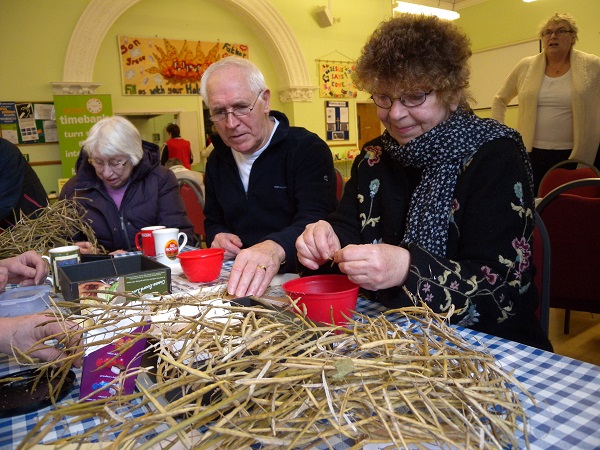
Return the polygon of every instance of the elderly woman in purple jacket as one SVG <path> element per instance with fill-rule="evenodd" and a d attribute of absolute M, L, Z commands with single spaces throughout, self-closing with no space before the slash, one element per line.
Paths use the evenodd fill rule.
<path fill-rule="evenodd" d="M 160 165 L 160 157 L 158 147 L 144 146 L 138 131 L 132 123 L 118 115 L 101 120 L 92 127 L 83 145 L 82 151 L 76 165 L 76 175 L 67 182 L 61 191 L 60 199 L 68 198 L 77 200 L 86 210 L 85 218 L 90 224 L 100 245 L 110 252 L 131 250 L 135 248 L 135 235 L 142 227 L 160 225 L 177 228 L 188 235 L 188 244 L 195 244 L 192 224 L 186 214 L 184 205 L 179 193 L 178 183 L 174 174 L 168 169 Z M 90 245 L 86 243 L 78 243 L 84 253 L 90 251 Z M 74 236 L 75 239 L 85 240 L 86 236 Z"/>

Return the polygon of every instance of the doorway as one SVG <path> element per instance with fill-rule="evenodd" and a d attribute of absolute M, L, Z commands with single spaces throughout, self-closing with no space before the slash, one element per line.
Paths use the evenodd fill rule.
<path fill-rule="evenodd" d="M 359 151 L 363 147 L 365 143 L 381 135 L 383 130 L 381 123 L 377 116 L 377 106 L 371 102 L 366 103 L 356 103 L 357 111 L 358 139 L 358 145 Z"/>
<path fill-rule="evenodd" d="M 133 123 L 140 133 L 142 139 L 157 144 L 162 151 L 164 143 L 168 136 L 166 134 L 166 127 L 171 123 L 177 123 L 180 127 L 182 137 L 190 141 L 194 163 L 201 163 L 200 152 L 200 148 L 204 148 L 203 130 L 200 131 L 198 115 L 197 111 L 182 111 L 130 112 L 117 112 L 114 113 L 126 118 Z"/>

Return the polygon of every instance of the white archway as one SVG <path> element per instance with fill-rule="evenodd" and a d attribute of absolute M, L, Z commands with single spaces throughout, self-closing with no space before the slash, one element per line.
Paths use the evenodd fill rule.
<path fill-rule="evenodd" d="M 281 80 L 280 100 L 284 102 L 311 101 L 315 86 L 310 86 L 309 73 L 299 45 L 286 21 L 269 0 L 213 0 L 246 21 L 262 40 L 273 56 L 273 61 Z M 82 14 L 74 30 L 69 43 L 65 59 L 62 82 L 53 83 L 55 94 L 92 93 L 100 85 L 92 82 L 95 61 L 100 47 L 107 33 L 116 20 L 132 6 L 143 0 L 92 0 Z"/>

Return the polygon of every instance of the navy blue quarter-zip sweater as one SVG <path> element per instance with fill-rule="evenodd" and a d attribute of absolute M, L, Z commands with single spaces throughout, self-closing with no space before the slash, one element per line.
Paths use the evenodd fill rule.
<path fill-rule="evenodd" d="M 273 240 L 284 248 L 287 262 L 281 268 L 280 273 L 296 271 L 296 258 L 295 241 L 308 224 L 324 218 L 336 207 L 336 186 L 332 154 L 326 143 L 315 134 L 301 127 L 290 127 L 287 117 L 281 112 L 271 110 L 270 115 L 278 120 L 279 124 L 269 145 L 253 164 L 249 177 L 248 192 L 245 192 L 232 152 L 218 135 L 213 136 L 214 150 L 208 158 L 205 177 L 206 199 L 205 206 L 207 242 L 209 246 L 217 234 L 223 232 L 235 234 L 240 237 L 245 248 L 267 240 Z"/>

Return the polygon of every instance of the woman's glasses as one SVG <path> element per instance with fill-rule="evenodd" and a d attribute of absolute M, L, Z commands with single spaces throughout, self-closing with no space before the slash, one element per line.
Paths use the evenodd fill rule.
<path fill-rule="evenodd" d="M 375 94 L 371 95 L 371 98 L 376 105 L 377 106 L 386 109 L 391 109 L 392 105 L 395 100 L 399 100 L 404 106 L 409 107 L 414 107 L 422 105 L 426 101 L 426 97 L 433 92 L 433 89 L 428 92 L 422 91 L 418 91 L 410 93 L 406 93 L 397 98 L 392 98 L 384 94 Z"/>
<path fill-rule="evenodd" d="M 93 159 L 88 159 L 88 160 L 92 166 L 93 166 L 97 169 L 102 170 L 108 165 L 111 169 L 115 170 L 119 169 L 123 167 L 127 164 L 128 160 L 127 159 L 123 161 L 110 161 L 106 162 L 101 160 Z"/>
<path fill-rule="evenodd" d="M 572 33 L 572 30 L 568 30 L 564 28 L 560 28 L 556 30 L 545 29 L 542 33 L 541 32 L 542 37 L 547 38 L 551 37 L 554 33 L 558 37 L 560 37 L 568 33 Z"/>

